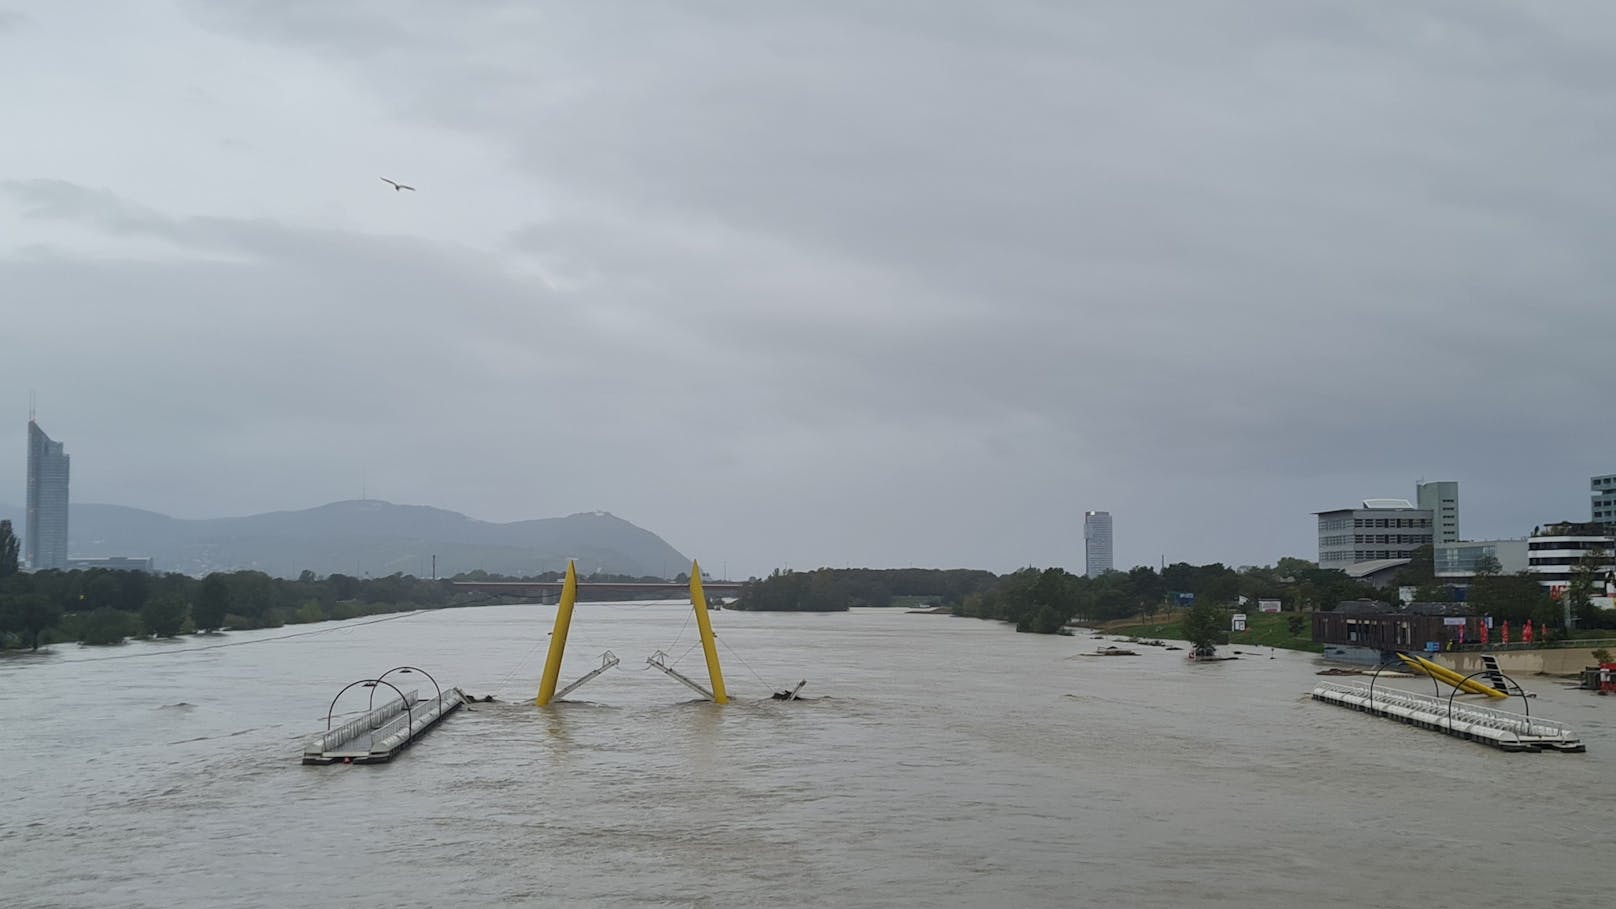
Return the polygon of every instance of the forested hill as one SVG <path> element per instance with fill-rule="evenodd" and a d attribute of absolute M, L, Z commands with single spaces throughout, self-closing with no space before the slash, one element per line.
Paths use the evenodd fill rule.
<path fill-rule="evenodd" d="M 69 516 L 69 554 L 72 558 L 117 556 L 152 557 L 157 571 L 196 575 L 249 568 L 280 577 L 297 577 L 301 571 L 377 578 L 397 573 L 429 577 L 435 553 L 438 577 L 479 570 L 494 574 L 529 576 L 564 568 L 567 557 L 575 558 L 580 572 L 666 577 L 688 570 L 691 560 L 653 533 L 608 513 L 597 512 L 500 524 L 476 520 L 460 513 L 432 507 L 395 504 L 377 500 L 355 500 L 299 510 L 220 519 L 188 520 L 116 505 L 73 504 Z M 0 519 L 10 518 L 19 535 L 24 529 L 23 508 L 0 505 Z"/>

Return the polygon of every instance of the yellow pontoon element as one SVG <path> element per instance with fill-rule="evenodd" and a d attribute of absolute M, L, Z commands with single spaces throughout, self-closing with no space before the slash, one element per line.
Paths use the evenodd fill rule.
<path fill-rule="evenodd" d="M 690 590 L 692 606 L 695 612 L 700 637 L 709 673 L 714 702 L 720 704 L 727 703 L 727 697 L 707 608 L 707 603 L 701 582 L 701 572 L 698 563 L 693 559 L 690 575 Z"/>
<path fill-rule="evenodd" d="M 1484 694 L 1493 698 L 1508 698 L 1507 694 L 1478 681 L 1473 678 L 1467 679 L 1451 669 L 1419 656 L 1398 652 L 1399 659 L 1415 671 L 1430 676 L 1466 692 Z"/>
<path fill-rule="evenodd" d="M 547 706 L 554 696 L 577 592 L 577 581 L 573 561 L 569 560 L 541 682 L 536 701 L 537 706 Z"/>

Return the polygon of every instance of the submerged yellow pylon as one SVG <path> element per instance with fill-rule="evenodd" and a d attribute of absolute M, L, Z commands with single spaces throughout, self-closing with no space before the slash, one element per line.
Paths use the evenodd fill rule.
<path fill-rule="evenodd" d="M 547 706 L 554 696 L 577 592 L 577 581 L 573 562 L 569 559 L 546 661 L 536 701 L 537 706 Z"/>
<path fill-rule="evenodd" d="M 707 608 L 707 603 L 701 583 L 701 572 L 698 563 L 693 559 L 690 577 L 690 589 L 692 605 L 695 612 L 699 633 L 709 673 L 714 702 L 720 704 L 727 703 L 727 697 Z"/>

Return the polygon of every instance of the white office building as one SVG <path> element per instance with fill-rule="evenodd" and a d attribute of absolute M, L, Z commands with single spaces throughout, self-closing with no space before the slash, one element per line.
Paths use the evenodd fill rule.
<path fill-rule="evenodd" d="M 1406 499 L 1374 498 L 1362 500 L 1360 507 L 1317 512 L 1318 560 L 1320 568 L 1345 570 L 1358 563 L 1410 559 L 1417 548 L 1433 543 L 1433 519 L 1431 510 L 1418 508 Z"/>
<path fill-rule="evenodd" d="M 1416 504 L 1418 508 L 1431 511 L 1433 519 L 1433 542 L 1439 544 L 1460 541 L 1458 505 L 1458 481 L 1418 482 L 1416 489 Z"/>

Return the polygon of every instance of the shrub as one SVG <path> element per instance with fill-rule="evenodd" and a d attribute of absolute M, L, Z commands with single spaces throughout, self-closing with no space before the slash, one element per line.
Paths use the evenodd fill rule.
<path fill-rule="evenodd" d="M 79 639 L 82 643 L 90 645 L 110 645 L 122 643 L 126 637 L 136 633 L 136 623 L 134 615 L 109 607 L 101 607 L 88 614 L 82 621 L 79 628 Z"/>

